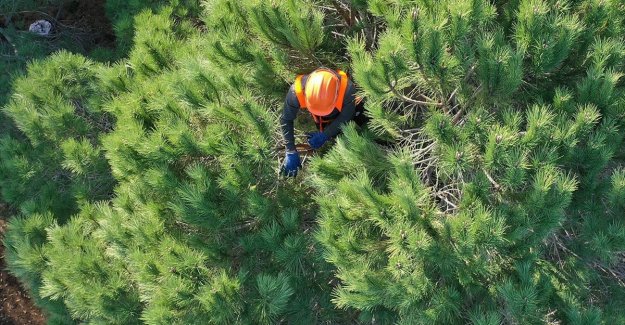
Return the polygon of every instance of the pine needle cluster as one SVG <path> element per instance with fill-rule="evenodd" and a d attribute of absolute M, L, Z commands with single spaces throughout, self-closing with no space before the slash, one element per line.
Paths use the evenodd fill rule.
<path fill-rule="evenodd" d="M 147 11 L 134 2 L 108 1 L 109 14 L 118 18 L 119 48 L 126 48 L 128 56 L 115 62 L 101 63 L 66 51 L 30 64 L 27 75 L 17 79 L 11 100 L 3 109 L 17 130 L 0 138 L 0 186 L 3 198 L 19 210 L 4 241 L 10 270 L 25 283 L 52 323 L 138 324 L 617 324 L 625 322 L 621 308 L 625 299 L 625 172 L 623 144 L 625 121 L 622 78 L 625 54 L 623 8 L 619 1 L 485 0 L 427 1 L 260 1 L 209 0 L 201 3 L 194 1 L 149 2 Z M 278 173 L 283 152 L 278 113 L 293 77 L 320 66 L 346 69 L 366 99 L 368 126 L 344 125 L 341 136 L 303 168 L 304 177 L 284 180 Z"/>

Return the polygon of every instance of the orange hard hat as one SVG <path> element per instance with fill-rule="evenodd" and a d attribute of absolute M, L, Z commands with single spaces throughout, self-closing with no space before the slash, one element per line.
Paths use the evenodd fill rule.
<path fill-rule="evenodd" d="M 324 68 L 313 71 L 308 77 L 305 88 L 306 104 L 308 110 L 313 114 L 319 116 L 325 116 L 331 113 L 335 109 L 339 89 L 340 81 L 337 75 L 332 71 Z"/>

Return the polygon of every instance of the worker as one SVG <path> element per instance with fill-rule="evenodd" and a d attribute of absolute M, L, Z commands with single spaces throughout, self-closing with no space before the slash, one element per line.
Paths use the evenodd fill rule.
<path fill-rule="evenodd" d="M 295 177 L 301 165 L 300 157 L 296 149 L 294 133 L 294 121 L 299 111 L 308 110 L 320 131 L 308 134 L 308 143 L 312 149 L 319 149 L 330 139 L 336 136 L 340 131 L 342 126 L 352 119 L 359 125 L 365 124 L 367 118 L 364 114 L 364 104 L 356 95 L 356 89 L 353 83 L 348 78 L 347 74 L 341 70 L 336 71 L 326 68 L 320 68 L 307 75 L 299 75 L 290 89 L 286 97 L 281 118 L 282 131 L 286 144 L 286 156 L 281 171 L 283 175 Z"/>

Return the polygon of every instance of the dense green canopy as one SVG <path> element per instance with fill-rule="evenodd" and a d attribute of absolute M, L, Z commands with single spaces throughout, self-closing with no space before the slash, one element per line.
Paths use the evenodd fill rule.
<path fill-rule="evenodd" d="M 22 279 L 53 324 L 81 323 L 104 324 L 624 324 L 625 284 L 625 88 L 621 78 L 625 69 L 625 5 L 620 1 L 354 0 L 286 1 L 232 0 L 127 2 L 108 0 L 107 9 L 118 38 L 116 51 L 95 58 L 63 50 L 29 63 L 27 73 L 12 80 L 13 92 L 2 112 L 14 131 L 0 131 L 0 196 L 17 210 L 4 241 L 10 271 Z M 320 66 L 345 69 L 358 86 L 371 120 L 367 126 L 345 125 L 342 135 L 304 162 L 304 170 L 294 179 L 278 176 L 284 153 L 279 118 L 285 93 L 297 74 L 309 72 Z M 302 113 L 297 129 L 299 135 L 313 127 Z"/>

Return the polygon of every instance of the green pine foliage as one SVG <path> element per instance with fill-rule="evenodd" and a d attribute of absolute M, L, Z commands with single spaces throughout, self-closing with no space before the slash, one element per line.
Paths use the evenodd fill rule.
<path fill-rule="evenodd" d="M 11 92 L 11 86 L 14 79 L 22 74 L 26 69 L 28 63 L 32 60 L 40 59 L 44 58 L 55 51 L 61 49 L 66 49 L 73 52 L 80 52 L 80 47 L 70 33 L 59 33 L 53 38 L 46 38 L 27 32 L 29 26 L 17 26 L 14 24 L 8 24 L 5 26 L 0 25 L 0 105 L 4 105 L 8 102 Z M 4 11 L 2 6 L 5 6 L 4 1 L 0 6 L 0 22 L 4 21 L 7 22 L 11 19 L 12 10 Z M 0 127 L 2 127 L 2 133 L 6 133 L 6 129 L 11 126 L 8 118 L 0 115 Z M 20 7 L 15 8 L 15 11 L 19 10 L 36 9 L 31 7 Z M 7 1 L 17 3 L 20 1 Z"/>
<path fill-rule="evenodd" d="M 59 167 L 70 176 L 68 181 L 79 183 L 83 174 L 96 181 L 104 175 L 93 175 L 92 168 L 104 160 L 116 182 L 112 200 L 94 193 L 68 193 L 68 199 L 79 206 L 79 211 L 54 210 L 39 203 L 31 204 L 42 210 L 52 210 L 55 222 L 40 229 L 46 241 L 33 243 L 26 240 L 20 227 L 12 226 L 6 244 L 12 255 L 9 261 L 16 274 L 28 274 L 35 280 L 33 292 L 47 302 L 62 302 L 68 314 L 76 321 L 113 324 L 146 323 L 202 324 L 245 323 L 252 324 L 349 322 L 349 315 L 333 308 L 331 301 L 331 268 L 322 258 L 311 234 L 314 226 L 313 202 L 307 196 L 308 187 L 278 178 L 277 145 L 278 131 L 276 107 L 281 99 L 246 72 L 249 66 L 230 67 L 221 65 L 227 58 L 211 62 L 213 38 L 207 37 L 189 21 L 174 23 L 175 9 L 163 9 L 158 14 L 143 12 L 136 17 L 135 45 L 126 62 L 104 66 L 62 52 L 40 64 L 67 70 L 74 74 L 60 80 L 77 86 L 62 89 L 47 80 L 50 96 L 59 96 L 59 102 L 80 100 L 85 112 L 78 111 L 78 106 L 59 105 L 59 113 L 22 121 L 22 116 L 14 118 L 32 142 L 56 143 Z M 62 115 L 69 121 L 81 121 L 82 113 L 91 118 L 85 127 L 41 129 L 33 127 Z M 45 249 L 44 260 L 35 266 L 18 264 L 21 258 Z M 16 223 L 25 222 L 37 215 L 25 210 Z M 275 46 L 276 57 L 286 57 L 289 50 Z M 110 122 L 110 128 L 98 128 L 100 117 Z M 256 55 L 267 62 L 273 59 L 259 50 Z M 22 105 L 7 106 L 7 113 L 17 112 Z M 26 79 L 35 79 L 36 66 L 32 66 Z M 65 70 L 50 74 L 64 75 Z M 262 69 L 272 68 L 268 62 Z"/>
<path fill-rule="evenodd" d="M 29 64 L 28 73 L 16 80 L 11 100 L 3 109 L 17 130 L 0 138 L 0 187 L 3 199 L 19 209 L 4 240 L 10 271 L 21 279 L 54 324 L 482 324 L 617 324 L 625 322 L 621 308 L 625 299 L 625 194 L 623 72 L 623 8 L 617 1 L 485 0 L 429 1 L 230 1 L 110 2 L 106 8 L 117 23 L 119 61 L 102 64 L 66 51 Z M 294 76 L 320 66 L 346 69 L 365 98 L 370 122 L 365 128 L 347 124 L 341 136 L 304 165 L 303 177 L 284 179 L 278 173 L 283 153 L 279 119 L 283 98 Z"/>
<path fill-rule="evenodd" d="M 100 134 L 110 131 L 113 121 L 111 116 L 102 111 L 96 74 L 100 66 L 82 57 L 62 51 L 47 61 L 35 62 L 29 66 L 29 75 L 15 80 L 15 91 L 9 104 L 5 107 L 4 112 L 21 132 L 18 136 L 4 135 L 0 138 L 0 154 L 3 158 L 0 165 L 0 179 L 2 183 L 2 198 L 25 213 L 41 213 L 49 211 L 57 215 L 63 220 L 78 210 L 78 202 L 106 199 L 111 196 L 114 182 L 100 147 Z"/>
<path fill-rule="evenodd" d="M 616 3 L 585 1 L 536 1 L 509 2 L 447 1 L 389 5 L 371 13 L 383 17 L 389 23 L 372 52 L 363 39 L 355 38 L 349 44 L 355 78 L 371 102 L 372 131 L 379 136 L 395 139 L 397 146 L 390 151 L 375 144 L 374 138 L 349 129 L 328 154 L 314 161 L 313 180 L 318 190 L 321 218 L 317 236 L 326 249 L 326 259 L 333 263 L 342 282 L 333 301 L 340 307 L 362 310 L 361 321 L 416 324 L 580 323 L 618 323 L 624 320 L 614 306 L 623 296 L 622 269 L 622 207 L 617 201 L 621 168 L 624 113 L 620 86 L 622 50 L 620 8 Z"/>
<path fill-rule="evenodd" d="M 76 19 L 76 9 L 77 1 L 61 0 L 5 0 L 0 3 L 0 105 L 3 106 L 10 98 L 12 81 L 25 71 L 28 63 L 32 60 L 41 60 L 61 49 L 75 53 L 80 53 L 100 61 L 113 61 L 127 56 L 132 47 L 134 31 L 135 16 L 143 10 L 159 10 L 171 6 L 177 17 L 197 20 L 201 10 L 199 0 L 185 0 L 119 1 L 111 0 L 105 1 L 106 18 L 111 25 L 115 36 L 116 49 L 110 49 L 108 44 L 95 44 L 95 40 L 110 36 L 104 25 L 87 26 L 83 24 L 95 23 L 91 20 L 102 18 L 87 16 L 82 21 Z M 53 30 L 51 35 L 43 37 L 28 32 L 29 24 L 37 19 L 45 19 L 53 23 Z M 11 127 L 10 118 L 0 117 L 0 133 L 6 133 L 6 128 Z M 66 15 L 70 16 L 70 21 L 58 18 Z"/>
<path fill-rule="evenodd" d="M 128 52 L 132 49 L 134 34 L 140 31 L 139 27 L 144 28 L 146 27 L 135 21 L 135 16 L 143 11 L 159 11 L 164 9 L 168 10 L 172 10 L 177 18 L 197 19 L 201 11 L 199 0 L 153 0 L 143 1 L 133 0 L 129 1 L 125 0 L 107 0 L 105 3 L 105 9 L 107 17 L 112 23 L 116 38 L 116 53 L 112 56 L 115 58 L 125 57 Z"/>
<path fill-rule="evenodd" d="M 22 284 L 30 291 L 36 305 L 43 309 L 46 313 L 48 323 L 53 324 L 67 324 L 73 322 L 66 305 L 63 301 L 44 298 L 42 294 L 43 281 L 42 275 L 48 268 L 47 264 L 48 258 L 47 234 L 46 229 L 55 225 L 55 217 L 50 213 L 41 214 L 35 213 L 23 218 L 14 217 L 10 220 L 9 227 L 10 231 L 5 234 L 4 242 L 6 247 L 4 259 L 10 266 L 10 271 L 21 280 Z"/>

